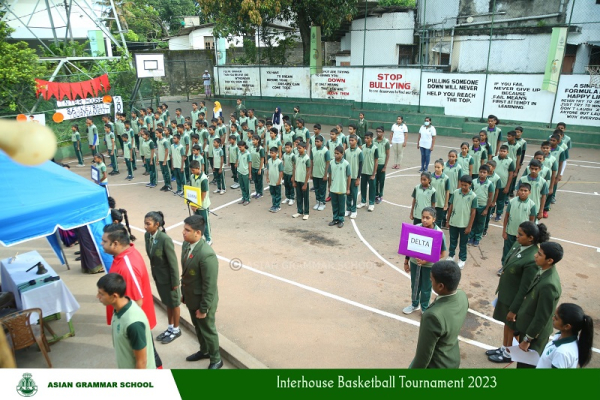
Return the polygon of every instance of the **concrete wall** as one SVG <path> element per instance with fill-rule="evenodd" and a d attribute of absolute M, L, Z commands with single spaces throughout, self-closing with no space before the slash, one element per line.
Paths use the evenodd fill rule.
<path fill-rule="evenodd" d="M 398 59 L 398 44 L 412 45 L 414 38 L 414 31 L 415 23 L 413 10 L 405 12 L 384 14 L 380 17 L 371 17 L 367 18 L 366 29 L 366 47 L 364 65 L 397 65 Z M 352 22 L 351 29 L 351 66 L 363 65 L 364 23 L 364 19 L 357 19 Z"/>
<path fill-rule="evenodd" d="M 433 24 L 437 28 L 450 28 L 455 25 L 457 17 L 459 13 L 459 0 L 428 0 L 426 1 L 418 1 L 419 22 L 428 26 Z"/>

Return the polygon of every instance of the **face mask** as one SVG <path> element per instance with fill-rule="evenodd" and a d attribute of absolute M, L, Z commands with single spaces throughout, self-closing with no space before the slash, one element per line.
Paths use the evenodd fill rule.
<path fill-rule="evenodd" d="M 425 126 L 429 126 L 430 124 L 430 122 L 429 121 L 425 121 L 424 124 Z"/>
<path fill-rule="evenodd" d="M 492 128 L 488 127 L 488 131 L 491 132 L 492 132 L 496 129 L 494 128 Z"/>

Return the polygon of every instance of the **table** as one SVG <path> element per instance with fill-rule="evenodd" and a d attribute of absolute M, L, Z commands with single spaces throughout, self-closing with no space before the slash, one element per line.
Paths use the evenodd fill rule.
<path fill-rule="evenodd" d="M 53 343 L 67 337 L 74 336 L 75 332 L 71 320 L 74 313 L 79 310 L 80 306 L 62 279 L 45 283 L 39 282 L 32 288 L 20 292 L 19 286 L 30 281 L 42 278 L 59 276 L 36 250 L 27 253 L 18 255 L 16 259 L 8 258 L 0 261 L 0 276 L 3 290 L 13 292 L 15 299 L 16 305 L 19 310 L 34 308 L 40 308 L 46 319 L 60 319 L 60 314 L 64 311 L 69 327 L 69 332 L 61 337 L 53 334 L 53 338 L 48 342 Z M 27 273 L 26 270 L 41 261 L 48 272 L 42 275 L 37 275 L 37 266 Z"/>

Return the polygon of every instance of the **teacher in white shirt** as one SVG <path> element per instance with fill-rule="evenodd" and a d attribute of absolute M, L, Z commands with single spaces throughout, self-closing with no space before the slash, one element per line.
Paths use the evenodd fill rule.
<path fill-rule="evenodd" d="M 417 148 L 420 149 L 421 155 L 421 168 L 419 172 L 424 172 L 428 170 L 428 166 L 430 161 L 430 156 L 435 144 L 436 130 L 431 123 L 431 118 L 426 116 L 424 123 L 421 127 L 419 131 L 419 137 L 417 143 Z"/>
<path fill-rule="evenodd" d="M 394 169 L 399 169 L 402 161 L 404 148 L 407 144 L 408 138 L 408 130 L 406 125 L 403 121 L 403 116 L 397 116 L 397 122 L 392 126 L 391 130 L 390 141 L 392 145 L 392 152 L 394 156 L 394 165 L 391 167 Z"/>

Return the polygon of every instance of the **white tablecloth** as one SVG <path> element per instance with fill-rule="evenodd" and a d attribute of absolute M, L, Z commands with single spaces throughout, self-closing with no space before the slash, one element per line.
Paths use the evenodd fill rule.
<path fill-rule="evenodd" d="M 40 278 L 53 277 L 58 275 L 48 263 L 41 257 L 37 251 L 32 251 L 27 253 L 18 255 L 15 261 L 10 263 L 12 258 L 8 258 L 0 261 L 0 277 L 2 284 L 2 290 L 12 292 L 15 297 L 17 308 L 21 310 L 31 308 L 41 308 L 44 317 L 54 314 L 62 312 L 66 314 L 67 321 L 70 321 L 72 316 L 80 307 L 78 303 L 63 281 L 59 280 L 44 284 L 38 287 L 25 291 L 21 294 L 19 291 L 18 286 L 26 282 Z M 28 272 L 24 272 L 40 261 L 43 263 L 48 272 L 43 275 L 37 275 L 37 266 Z"/>

